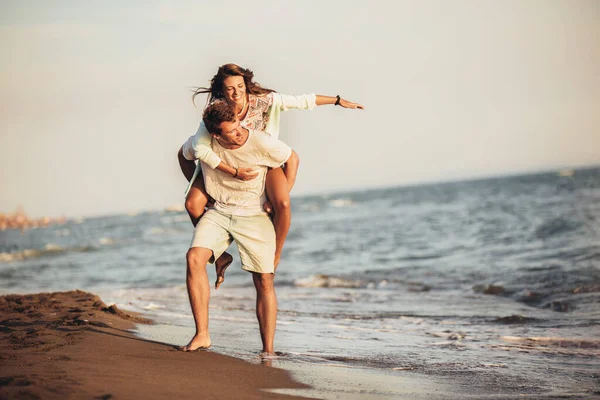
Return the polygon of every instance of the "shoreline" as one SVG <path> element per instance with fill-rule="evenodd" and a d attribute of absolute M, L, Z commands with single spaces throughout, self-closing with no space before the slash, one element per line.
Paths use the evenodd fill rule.
<path fill-rule="evenodd" d="M 565 398 L 591 398 L 599 393 L 589 388 L 569 389 L 553 387 L 546 382 L 516 375 L 508 363 L 465 369 L 458 365 L 440 363 L 413 365 L 405 355 L 398 354 L 398 364 L 409 366 L 392 368 L 373 368 L 348 359 L 290 352 L 261 363 L 249 357 L 248 342 L 242 340 L 237 347 L 242 353 L 231 352 L 229 347 L 215 346 L 209 350 L 189 353 L 178 351 L 175 345 L 190 337 L 189 327 L 167 325 L 144 318 L 142 314 L 121 310 L 115 306 L 107 306 L 96 294 L 76 291 L 0 296 L 0 399 L 77 399 L 81 398 L 110 399 L 128 398 L 161 399 L 170 397 L 185 399 L 323 399 L 372 400 L 395 399 L 449 400 L 458 398 L 496 400 L 506 400 L 523 397 L 534 399 Z"/>
<path fill-rule="evenodd" d="M 309 387 L 292 379 L 288 371 L 263 365 L 248 363 L 242 360 L 208 351 L 186 353 L 176 350 L 176 346 L 140 338 L 131 331 L 137 324 L 150 324 L 151 320 L 120 310 L 115 306 L 108 307 L 97 295 L 77 290 L 77 291 L 0 296 L 0 395 L 1 399 L 39 398 L 50 399 L 79 398 L 130 398 L 163 399 L 167 397 L 182 399 L 212 398 L 227 399 L 300 399 L 307 398 L 274 393 L 268 389 L 303 389 Z"/>

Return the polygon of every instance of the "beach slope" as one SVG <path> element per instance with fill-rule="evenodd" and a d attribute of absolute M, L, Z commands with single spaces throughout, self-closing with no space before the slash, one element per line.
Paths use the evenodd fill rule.
<path fill-rule="evenodd" d="M 173 345 L 142 340 L 128 331 L 138 323 L 151 323 L 141 317 L 124 312 L 113 306 L 109 307 L 96 295 L 80 291 L 23 295 L 8 295 L 0 297 L 0 399 L 65 399 L 72 398 L 127 399 L 141 398 L 148 399 L 297 399 L 301 398 L 260 391 L 271 388 L 304 388 L 305 386 L 292 380 L 285 371 L 263 365 L 256 365 L 208 351 L 186 353 L 176 350 Z"/>

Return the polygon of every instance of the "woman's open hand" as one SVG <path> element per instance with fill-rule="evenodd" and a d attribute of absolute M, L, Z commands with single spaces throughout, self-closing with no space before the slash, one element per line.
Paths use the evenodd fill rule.
<path fill-rule="evenodd" d="M 364 110 L 364 106 L 363 106 L 360 104 L 351 102 L 340 98 L 339 105 L 344 108 L 355 109 L 359 109 Z"/>

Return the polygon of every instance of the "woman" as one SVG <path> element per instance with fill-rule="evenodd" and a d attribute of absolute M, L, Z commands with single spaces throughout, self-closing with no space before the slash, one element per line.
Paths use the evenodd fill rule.
<path fill-rule="evenodd" d="M 351 109 L 365 109 L 362 105 L 344 100 L 339 96 L 331 97 L 312 94 L 296 96 L 283 95 L 261 86 L 253 81 L 254 73 L 233 63 L 220 66 L 209 87 L 196 89 L 193 99 L 200 93 L 209 93 L 207 104 L 218 99 L 224 99 L 232 106 L 244 128 L 264 131 L 277 138 L 279 134 L 279 120 L 281 111 L 292 109 L 312 109 L 316 106 L 332 104 Z M 296 178 L 286 175 L 285 167 L 272 169 L 268 172 L 266 180 L 266 191 L 270 201 L 265 206 L 265 211 L 274 213 L 273 221 L 277 238 L 275 258 L 275 268 L 277 268 L 283 246 L 289 227 L 279 216 L 289 212 L 290 203 L 288 182 Z M 256 178 L 256 173 L 250 168 L 233 168 L 222 161 L 211 149 L 211 136 L 201 122 L 198 132 L 185 144 L 192 146 L 195 158 L 201 160 L 211 168 L 215 168 L 243 180 Z M 199 163 L 187 189 L 185 207 L 195 227 L 210 199 L 205 190 Z M 215 263 L 217 276 L 216 289 L 224 280 L 225 269 L 232 263 L 232 256 L 225 252 Z"/>

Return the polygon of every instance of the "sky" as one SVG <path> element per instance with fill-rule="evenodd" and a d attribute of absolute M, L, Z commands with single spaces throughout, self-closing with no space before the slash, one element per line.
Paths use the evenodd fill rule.
<path fill-rule="evenodd" d="M 0 212 L 9 213 L 21 205 L 30 216 L 87 216 L 158 210 L 182 202 L 186 182 L 179 170 L 176 154 L 182 143 L 197 129 L 205 99 L 200 97 L 195 108 L 191 101 L 191 88 L 207 85 L 219 66 L 231 61 L 254 71 L 256 82 L 285 94 L 314 93 L 341 97 L 365 105 L 364 112 L 323 105 L 312 111 L 291 111 L 283 114 L 280 138 L 294 148 L 302 160 L 293 196 L 511 174 L 600 164 L 600 4 L 594 0 L 509 0 L 321 1 L 284 2 L 262 1 L 118 1 L 0 0 Z"/>

